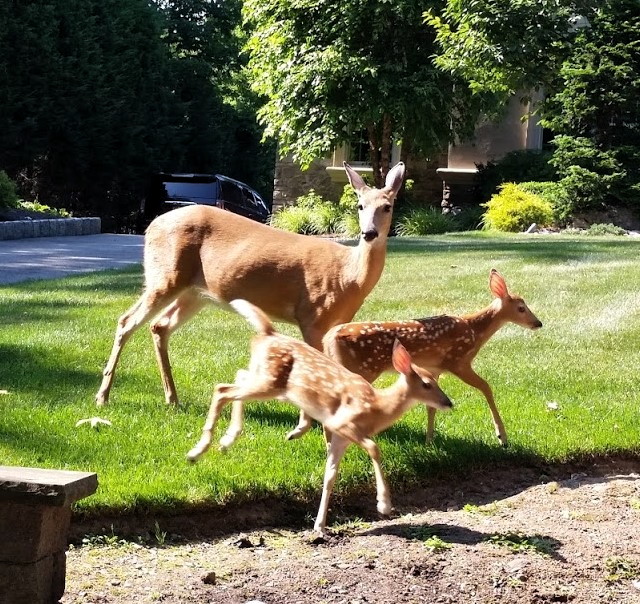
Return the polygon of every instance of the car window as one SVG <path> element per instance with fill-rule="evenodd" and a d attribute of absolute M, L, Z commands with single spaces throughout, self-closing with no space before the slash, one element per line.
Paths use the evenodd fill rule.
<path fill-rule="evenodd" d="M 168 182 L 164 181 L 163 184 L 165 192 L 165 200 L 174 201 L 192 201 L 196 203 L 206 202 L 211 203 L 215 198 L 216 183 L 204 183 Z"/>
<path fill-rule="evenodd" d="M 242 188 L 242 193 L 244 200 L 246 206 L 255 209 L 256 207 L 256 202 L 252 193 L 248 189 L 244 188 Z"/>
<path fill-rule="evenodd" d="M 243 204 L 243 197 L 240 188 L 234 184 L 226 181 L 221 181 L 221 196 L 224 201 L 240 206 L 244 205 Z"/>

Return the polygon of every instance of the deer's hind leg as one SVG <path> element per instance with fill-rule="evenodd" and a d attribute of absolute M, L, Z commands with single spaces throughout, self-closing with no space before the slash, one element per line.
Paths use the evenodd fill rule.
<path fill-rule="evenodd" d="M 103 379 L 96 395 L 96 405 L 101 406 L 107 403 L 115 374 L 115 370 L 123 348 L 133 333 L 146 322 L 161 311 L 168 304 L 173 301 L 178 294 L 169 290 L 145 290 L 138 300 L 119 318 L 114 341 L 111 353 L 103 372 Z"/>
<path fill-rule="evenodd" d="M 189 289 L 184 291 L 171 303 L 163 311 L 149 326 L 152 334 L 155 352 L 162 380 L 166 404 L 178 406 L 178 399 L 176 387 L 172 374 L 168 351 L 169 339 L 172 333 L 191 318 L 207 303 L 195 289 Z"/>
<path fill-rule="evenodd" d="M 220 384 L 216 386 L 206 422 L 203 428 L 203 434 L 197 445 L 186 455 L 190 461 L 194 461 L 199 457 L 210 447 L 213 431 L 222 410 L 228 403 L 233 402 L 231 422 L 225 434 L 221 439 L 220 444 L 221 450 L 225 450 L 233 444 L 242 431 L 243 423 L 243 401 L 253 399 L 257 400 L 275 398 L 282 394 L 282 389 L 276 386 L 275 379 L 269 376 L 255 376 L 246 371 L 239 371 L 236 384 Z"/>

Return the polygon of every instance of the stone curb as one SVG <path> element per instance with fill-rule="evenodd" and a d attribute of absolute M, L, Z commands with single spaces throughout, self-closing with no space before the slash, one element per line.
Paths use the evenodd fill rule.
<path fill-rule="evenodd" d="M 0 222 L 0 240 L 7 240 L 40 237 L 75 236 L 82 235 L 101 234 L 101 219 L 97 217 L 89 217 L 87 218 L 70 218 L 50 219 L 20 220 Z"/>

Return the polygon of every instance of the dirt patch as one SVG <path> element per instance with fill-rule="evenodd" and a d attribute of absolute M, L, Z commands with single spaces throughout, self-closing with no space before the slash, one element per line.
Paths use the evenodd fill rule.
<path fill-rule="evenodd" d="M 67 559 L 67 590 L 62 603 L 227 603 L 302 604 L 323 602 L 350 604 L 431 602 L 436 603 L 550 603 L 555 602 L 637 604 L 640 600 L 640 482 L 640 463 L 618 461 L 574 468 L 501 468 L 477 472 L 462 481 L 439 480 L 425 488 L 395 495 L 396 518 L 375 522 L 371 492 L 361 506 L 355 501 L 334 501 L 331 517 L 335 534 L 323 543 L 315 543 L 303 529 L 265 527 L 242 534 L 232 532 L 244 511 L 207 521 L 206 516 L 154 520 L 140 529 L 132 541 L 123 541 L 109 531 L 85 539 L 85 545 L 72 546 Z M 247 505 L 244 525 L 262 525 L 270 518 L 265 508 L 252 516 Z M 76 535 L 95 528 L 95 523 L 75 526 Z M 350 522 L 340 525 L 338 515 L 347 513 Z M 313 522 L 309 515 L 302 524 L 309 528 Z M 274 507 L 275 518 L 287 512 Z M 309 504 L 307 512 L 315 513 L 315 504 Z"/>

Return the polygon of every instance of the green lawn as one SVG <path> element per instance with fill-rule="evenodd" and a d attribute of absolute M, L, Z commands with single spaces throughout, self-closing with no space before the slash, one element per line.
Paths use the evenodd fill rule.
<path fill-rule="evenodd" d="M 125 348 L 108 407 L 96 411 L 93 400 L 112 341 L 118 316 L 137 298 L 142 280 L 138 269 L 0 287 L 0 389 L 8 392 L 0 395 L 0 464 L 97 471 L 101 483 L 98 493 L 78 504 L 86 513 L 187 508 L 239 501 L 271 495 L 301 500 L 319 497 L 324 466 L 324 445 L 319 429 L 296 442 L 283 442 L 284 433 L 297 423 L 297 408 L 285 403 L 248 403 L 246 431 L 226 456 L 212 450 L 196 465 L 187 465 L 185 455 L 199 437 L 214 383 L 231 380 L 248 359 L 249 327 L 236 315 L 212 309 L 203 311 L 172 338 L 171 356 L 182 409 L 166 409 L 148 329 L 140 330 Z M 405 318 L 476 311 L 489 303 L 488 275 L 493 266 L 502 272 L 512 290 L 521 294 L 545 327 L 534 333 L 512 325 L 499 332 L 481 352 L 474 366 L 493 386 L 510 441 L 508 450 L 499 446 L 483 396 L 451 377 L 442 378 L 442 386 L 457 404 L 452 413 L 437 415 L 435 445 L 424 445 L 425 410 L 418 407 L 379 438 L 387 475 L 395 486 L 445 472 L 465 473 L 478 465 L 506 462 L 558 462 L 594 455 L 640 452 L 640 242 L 631 239 L 548 236 L 491 236 L 475 233 L 392 241 L 383 278 L 356 317 L 360 319 Z M 364 453 L 352 447 L 344 459 L 336 490 L 344 493 L 362 488 L 374 498 L 372 467 Z M 75 422 L 98 414 L 114 423 L 97 431 Z M 289 334 L 297 333 L 291 326 L 281 326 Z M 386 385 L 394 378 L 386 376 L 379 381 Z M 217 435 L 226 427 L 226 416 Z"/>

